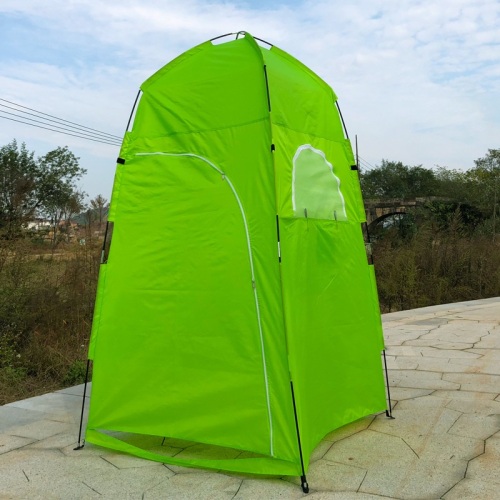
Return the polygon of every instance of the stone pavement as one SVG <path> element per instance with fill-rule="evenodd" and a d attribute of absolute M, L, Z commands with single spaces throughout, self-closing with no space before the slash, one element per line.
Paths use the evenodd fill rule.
<path fill-rule="evenodd" d="M 308 496 L 311 500 L 392 499 L 500 499 L 500 297 L 387 314 L 383 318 L 386 341 L 394 420 L 387 419 L 384 415 L 370 416 L 333 432 L 324 438 L 316 450 L 307 476 L 311 491 Z M 6 405 L 0 408 L 0 499 L 78 499 L 82 498 L 151 499 L 291 499 L 304 497 L 296 478 L 267 478 L 209 472 L 159 464 L 87 444 L 83 450 L 75 451 L 81 401 L 82 385 Z M 169 442 L 172 454 L 193 454 L 205 452 L 202 445 L 182 449 L 184 442 Z"/>

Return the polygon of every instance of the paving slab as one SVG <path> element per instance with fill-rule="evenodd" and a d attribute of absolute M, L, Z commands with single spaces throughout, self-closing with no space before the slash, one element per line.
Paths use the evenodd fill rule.
<path fill-rule="evenodd" d="M 44 439 L 34 440 L 33 444 L 28 445 L 28 448 L 43 449 L 50 449 L 61 450 L 62 448 L 71 447 L 71 450 L 77 446 L 77 435 L 75 435 L 74 431 L 71 427 L 71 430 L 66 432 L 62 432 L 58 434 L 51 435 L 51 436 Z"/>
<path fill-rule="evenodd" d="M 358 491 L 367 474 L 367 469 L 360 467 L 323 459 L 316 462 L 310 466 L 307 476 L 308 482 L 314 490 L 325 491 L 331 491 L 337 489 L 349 491 Z M 291 477 L 286 480 L 300 486 L 300 479 L 296 477 Z"/>
<path fill-rule="evenodd" d="M 146 489 L 143 499 L 172 499 L 209 500 L 230 499 L 234 498 L 241 486 L 243 481 L 238 479 L 221 474 L 213 474 L 194 473 L 192 474 L 180 474 L 176 475 L 169 480 L 161 482 L 158 486 Z"/>
<path fill-rule="evenodd" d="M 6 405 L 5 406 L 1 406 L 0 433 L 7 432 L 10 428 L 25 425 L 36 422 L 38 422 L 43 419 L 47 419 L 49 415 L 41 411 L 33 410 Z"/>
<path fill-rule="evenodd" d="M 236 500 L 253 500 L 257 499 L 268 500 L 292 500 L 305 497 L 306 496 L 298 486 L 292 483 L 279 479 L 268 479 L 264 480 L 260 479 L 252 479 L 250 480 L 243 480 L 237 493 L 233 498 Z M 312 496 L 307 496 L 308 500 Z"/>
<path fill-rule="evenodd" d="M 406 369 L 411 370 L 415 370 L 418 368 L 419 364 L 423 358 L 421 356 L 417 357 L 407 356 L 388 356 L 387 359 L 388 368 L 394 370 L 404 370 Z"/>
<path fill-rule="evenodd" d="M 391 398 L 395 401 L 403 401 L 408 399 L 412 399 L 433 394 L 438 391 L 431 389 L 420 389 L 401 387 L 390 387 Z"/>
<path fill-rule="evenodd" d="M 432 392 L 433 396 L 442 398 L 448 400 L 452 400 L 456 399 L 463 400 L 471 400 L 474 407 L 478 401 L 487 400 L 492 400 L 495 398 L 495 394 L 489 393 L 481 393 L 470 391 L 457 390 L 453 391 L 441 390 L 437 390 Z"/>
<path fill-rule="evenodd" d="M 360 492 L 399 498 L 438 498 L 463 478 L 467 465 L 467 460 L 463 460 L 458 457 L 444 460 L 429 459 L 418 457 L 413 449 L 402 438 L 368 430 L 364 433 L 358 434 L 339 443 L 328 452 L 324 459 L 352 465 L 367 469 L 367 473 L 359 488 Z"/>
<path fill-rule="evenodd" d="M 119 453 L 87 443 L 82 450 L 75 451 L 84 385 L 75 386 L 0 407 L 0 499 L 69 499 L 73 498 L 154 499 L 292 499 L 306 497 L 313 500 L 396 499 L 500 499 L 500 366 L 500 297 L 476 301 L 441 305 L 383 315 L 394 420 L 388 419 L 385 414 L 371 415 L 329 433 L 314 451 L 307 476 L 311 492 L 303 495 L 298 479 L 228 473 L 166 465 Z M 146 442 L 150 448 L 160 453 L 191 458 L 251 457 L 235 450 L 210 447 L 174 438 L 146 437 L 119 433 L 117 437 L 125 438 L 134 444 Z"/>
<path fill-rule="evenodd" d="M 500 427 L 500 415 L 486 415 L 488 416 L 473 414 L 462 414 L 450 429 L 448 434 L 454 434 L 460 436 L 464 436 L 483 440 L 487 439 L 497 432 Z"/>
<path fill-rule="evenodd" d="M 462 399 L 453 399 L 448 402 L 447 407 L 461 412 L 467 414 L 476 414 L 485 415 L 500 414 L 500 404 L 498 401 L 480 398 L 482 399 L 471 400 L 467 397 Z M 478 394 L 483 394 L 491 396 L 493 394 L 485 393 L 475 393 Z"/>
<path fill-rule="evenodd" d="M 32 423 L 19 426 L 8 429 L 7 434 L 13 436 L 17 436 L 36 439 L 37 440 L 41 440 L 61 433 L 68 430 L 69 428 L 68 424 L 61 422 L 43 419 L 36 422 L 32 422 Z"/>
<path fill-rule="evenodd" d="M 431 389 L 436 390 L 443 389 L 450 390 L 454 389 L 456 390 L 460 389 L 460 384 L 449 380 L 445 380 L 442 373 L 438 372 L 411 370 L 391 370 L 389 374 L 390 386 L 401 387 L 424 389 Z"/>
<path fill-rule="evenodd" d="M 50 393 L 43 395 L 4 405 L 8 408 L 15 408 L 45 413 L 45 418 L 76 424 L 80 421 L 82 397 L 70 394 L 60 393 Z M 88 404 L 85 409 L 88 411 Z"/>
<path fill-rule="evenodd" d="M 446 500 L 480 499 L 487 500 L 496 500 L 499 496 L 499 485 L 490 480 L 473 479 L 465 478 L 445 494 L 442 498 Z"/>
<path fill-rule="evenodd" d="M 500 392 L 500 375 L 473 374 L 471 373 L 443 373 L 443 381 L 447 381 L 459 385 L 461 390 L 499 394 Z"/>
<path fill-rule="evenodd" d="M 372 423 L 376 417 L 374 415 L 370 415 L 354 422 L 348 425 L 335 430 L 328 434 L 324 437 L 324 441 L 332 442 L 336 442 L 346 438 L 364 430 L 368 428 Z"/>
<path fill-rule="evenodd" d="M 15 436 L 11 436 L 6 434 L 0 434 L 0 455 L 17 449 L 22 448 L 36 441 L 36 440 L 24 437 Z"/>

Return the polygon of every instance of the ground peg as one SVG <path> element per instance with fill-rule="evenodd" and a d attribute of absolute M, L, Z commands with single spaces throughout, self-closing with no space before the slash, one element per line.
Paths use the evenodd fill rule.
<path fill-rule="evenodd" d="M 302 477 L 301 475 L 301 486 L 304 493 L 309 493 L 309 488 L 306 477 L 304 474 Z"/>

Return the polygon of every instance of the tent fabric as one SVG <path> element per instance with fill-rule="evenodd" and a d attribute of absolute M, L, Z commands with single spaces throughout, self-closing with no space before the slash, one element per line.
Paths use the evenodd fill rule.
<path fill-rule="evenodd" d="M 277 47 L 262 48 L 249 33 L 227 43 L 204 42 L 163 67 L 141 86 L 141 95 L 131 129 L 125 135 L 116 170 L 109 217 L 114 226 L 109 255 L 100 272 L 89 355 L 93 362 L 93 382 L 86 436 L 87 441 L 166 463 L 264 474 L 301 475 L 307 469 L 312 451 L 327 432 L 386 407 L 380 352 L 383 342 L 373 267 L 367 263 L 361 226 L 364 212 L 352 150 L 344 132 L 332 89 L 309 69 Z M 175 438 L 243 452 L 236 458 L 176 458 L 136 445 L 138 436 Z"/>

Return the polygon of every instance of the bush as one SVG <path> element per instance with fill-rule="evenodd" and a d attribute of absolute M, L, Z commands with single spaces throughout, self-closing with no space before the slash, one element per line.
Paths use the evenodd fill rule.
<path fill-rule="evenodd" d="M 62 246 L 56 254 L 50 245 L 44 245 L 27 240 L 0 240 L 0 404 L 65 386 L 83 382 L 91 327 L 100 255 L 100 243 L 87 237 L 85 246 L 76 245 Z"/>
<path fill-rule="evenodd" d="M 458 216 L 443 229 L 431 222 L 420 225 L 417 230 L 410 239 L 402 237 L 397 231 L 386 231 L 373 245 L 373 250 L 382 313 L 439 304 L 478 299 L 500 295 L 500 254 L 498 245 L 484 229 L 484 225 L 479 226 L 471 235 L 469 227 L 465 229 Z"/>

